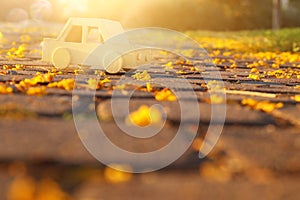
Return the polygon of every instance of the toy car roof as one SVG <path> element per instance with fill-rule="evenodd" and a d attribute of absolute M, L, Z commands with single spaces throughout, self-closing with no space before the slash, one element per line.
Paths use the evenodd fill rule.
<path fill-rule="evenodd" d="M 92 27 L 99 28 L 99 29 L 101 32 L 103 39 L 105 40 L 117 34 L 123 33 L 125 31 L 124 30 L 120 22 L 106 19 L 96 18 L 76 18 L 72 17 L 74 18 L 69 18 L 69 19 L 61 33 L 62 35 L 64 32 L 68 32 L 66 31 L 73 26 Z"/>

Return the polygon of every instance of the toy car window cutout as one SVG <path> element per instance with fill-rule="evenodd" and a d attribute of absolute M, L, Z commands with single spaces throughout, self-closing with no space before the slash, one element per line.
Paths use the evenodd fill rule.
<path fill-rule="evenodd" d="M 98 27 L 88 27 L 88 31 L 87 40 L 88 43 L 93 43 L 98 42 L 103 43 L 103 38 L 100 32 Z"/>
<path fill-rule="evenodd" d="M 80 26 L 72 26 L 72 27 L 67 36 L 65 40 L 67 42 L 81 43 L 82 39 L 82 27 Z"/>

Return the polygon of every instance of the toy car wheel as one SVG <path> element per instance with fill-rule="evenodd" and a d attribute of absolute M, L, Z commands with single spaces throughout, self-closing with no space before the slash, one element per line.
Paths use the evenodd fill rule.
<path fill-rule="evenodd" d="M 117 56 L 118 58 L 113 61 L 105 70 L 106 70 L 106 72 L 113 74 L 120 72 L 121 68 L 122 70 L 123 64 L 123 59 L 124 58 L 120 57 L 119 58 L 117 53 L 113 53 L 115 56 L 116 54 L 116 58 Z"/>
<path fill-rule="evenodd" d="M 52 55 L 52 64 L 57 68 L 62 69 L 67 68 L 70 64 L 71 60 L 71 56 L 69 50 L 65 48 L 59 48 L 55 49 Z"/>

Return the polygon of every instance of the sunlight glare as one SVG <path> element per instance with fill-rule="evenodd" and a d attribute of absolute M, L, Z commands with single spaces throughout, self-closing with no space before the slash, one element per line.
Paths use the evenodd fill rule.
<path fill-rule="evenodd" d="M 73 12 L 86 13 L 88 10 L 88 5 L 89 1 L 87 0 L 58 0 L 59 4 L 65 9 L 63 9 L 65 13 L 63 14 L 68 15 L 69 15 L 73 13 Z"/>

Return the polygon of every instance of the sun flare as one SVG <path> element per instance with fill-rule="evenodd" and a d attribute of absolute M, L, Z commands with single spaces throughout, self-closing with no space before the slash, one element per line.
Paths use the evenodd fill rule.
<path fill-rule="evenodd" d="M 76 12 L 83 13 L 88 12 L 88 10 L 89 0 L 58 0 L 58 4 L 62 6 L 65 14 L 67 15 L 73 13 L 71 12 Z"/>

